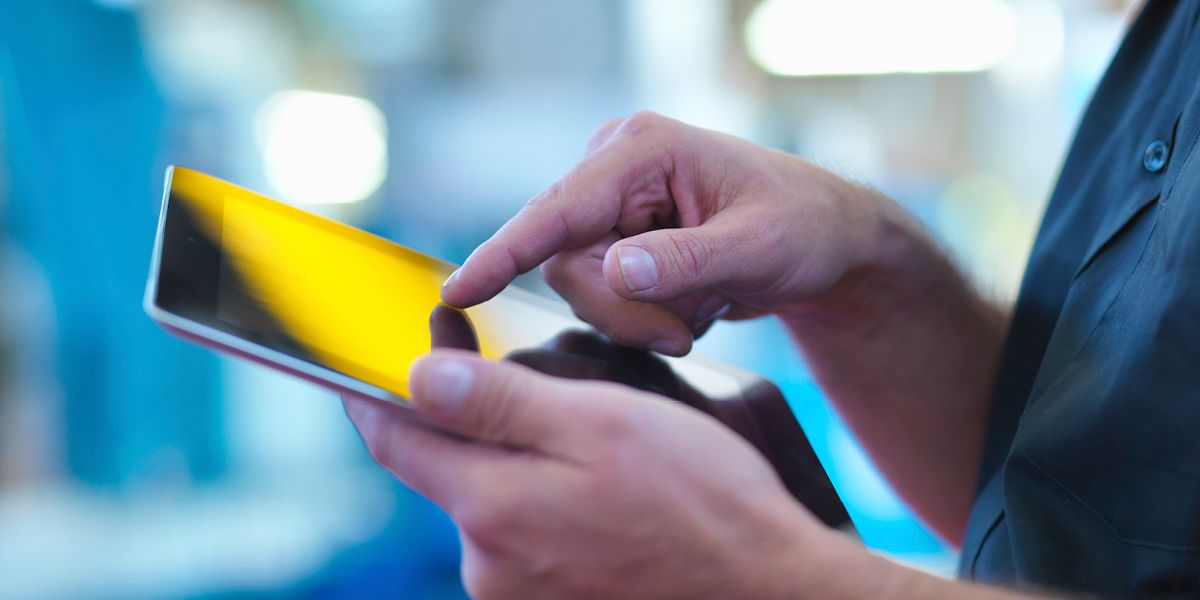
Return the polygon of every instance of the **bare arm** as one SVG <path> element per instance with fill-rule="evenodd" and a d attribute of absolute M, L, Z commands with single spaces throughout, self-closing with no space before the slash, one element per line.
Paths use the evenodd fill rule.
<path fill-rule="evenodd" d="M 979 458 L 987 420 L 990 394 L 1007 328 L 1007 312 L 981 298 L 945 256 L 903 213 L 885 198 L 876 198 L 884 224 L 877 235 L 877 250 L 872 259 L 848 273 L 822 297 L 779 315 L 801 348 L 824 391 L 860 439 L 874 461 L 898 492 L 944 539 L 959 545 L 973 499 Z M 844 193 L 871 196 L 876 192 L 850 185 Z"/>

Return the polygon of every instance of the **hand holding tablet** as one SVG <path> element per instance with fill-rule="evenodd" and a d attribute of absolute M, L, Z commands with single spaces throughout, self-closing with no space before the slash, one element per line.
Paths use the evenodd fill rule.
<path fill-rule="evenodd" d="M 148 313 L 168 330 L 190 340 L 300 376 L 348 395 L 411 407 L 410 365 L 434 346 L 479 352 L 487 359 L 506 359 L 561 378 L 611 381 L 673 399 L 715 418 L 741 435 L 766 456 L 792 492 L 828 524 L 844 524 L 849 518 L 778 389 L 754 374 L 698 357 L 668 358 L 614 344 L 556 304 L 516 288 L 507 288 L 488 301 L 462 312 L 439 304 L 440 289 L 454 266 L 356 229 L 303 211 L 195 171 L 173 167 L 169 172 L 145 302 Z"/>

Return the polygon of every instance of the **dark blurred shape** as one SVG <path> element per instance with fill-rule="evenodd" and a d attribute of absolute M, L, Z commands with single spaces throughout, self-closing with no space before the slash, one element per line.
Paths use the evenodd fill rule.
<path fill-rule="evenodd" d="M 767 458 L 794 497 L 828 525 L 838 527 L 849 523 L 849 516 L 808 440 L 779 389 L 768 381 L 756 377 L 753 381 L 741 381 L 741 393 L 733 397 L 711 398 L 687 383 L 662 359 L 648 352 L 617 345 L 595 331 L 579 329 L 560 333 L 540 347 L 512 352 L 505 359 L 557 377 L 615 382 L 676 400 L 717 419 L 751 443 Z M 430 326 L 434 346 L 478 351 L 478 345 L 472 325 L 464 313 L 442 304 L 431 313 Z"/>
<path fill-rule="evenodd" d="M 429 319 L 432 347 L 437 348 L 459 349 L 479 352 L 479 346 L 474 329 L 466 315 L 461 310 L 440 303 L 432 312 Z"/>
<path fill-rule="evenodd" d="M 505 358 L 548 374 L 566 378 L 611 381 L 678 400 L 698 408 L 696 404 L 702 397 L 694 390 L 687 388 L 671 368 L 661 359 L 647 352 L 618 345 L 596 332 L 580 329 L 562 332 L 550 340 L 540 348 L 514 352 Z"/>

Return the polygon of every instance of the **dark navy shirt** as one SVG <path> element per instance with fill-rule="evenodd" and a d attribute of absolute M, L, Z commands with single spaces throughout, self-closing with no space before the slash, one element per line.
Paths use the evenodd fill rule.
<path fill-rule="evenodd" d="M 1200 31 L 1196 31 L 1200 0 L 1150 0 L 1134 23 L 1087 110 L 1046 213 L 1021 290 L 995 391 L 977 498 L 967 528 L 960 567 L 963 577 L 1003 584 L 1089 592 L 1105 596 L 1200 597 L 1200 149 Z"/>

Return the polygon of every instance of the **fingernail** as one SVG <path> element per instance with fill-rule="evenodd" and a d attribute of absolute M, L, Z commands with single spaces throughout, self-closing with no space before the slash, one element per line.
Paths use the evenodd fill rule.
<path fill-rule="evenodd" d="M 681 356 L 683 353 L 683 347 L 681 343 L 677 341 L 663 339 L 665 340 L 658 340 L 650 344 L 648 348 L 653 351 L 661 354 L 673 356 Z"/>
<path fill-rule="evenodd" d="M 461 268 L 459 268 L 452 272 L 443 283 L 441 288 L 445 288 L 449 286 L 458 278 Z"/>
<path fill-rule="evenodd" d="M 695 322 L 698 327 L 720 318 L 727 314 L 731 308 L 731 303 L 720 296 L 713 296 L 700 305 L 697 310 Z"/>
<path fill-rule="evenodd" d="M 464 361 L 452 359 L 437 359 L 428 369 L 424 394 L 417 400 L 421 404 L 434 407 L 443 414 L 457 414 L 467 400 L 475 378 L 474 369 Z"/>
<path fill-rule="evenodd" d="M 618 264 L 625 283 L 630 291 L 641 291 L 654 287 L 658 281 L 658 270 L 657 265 L 652 256 L 644 249 L 634 246 L 626 246 L 617 249 Z"/>

